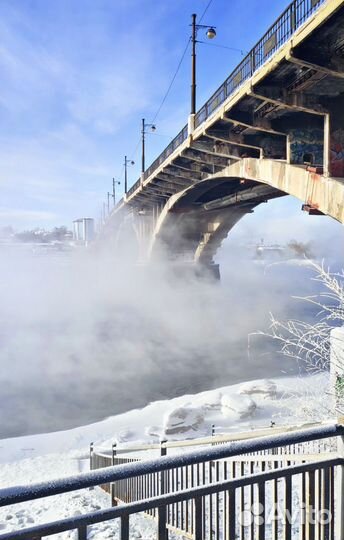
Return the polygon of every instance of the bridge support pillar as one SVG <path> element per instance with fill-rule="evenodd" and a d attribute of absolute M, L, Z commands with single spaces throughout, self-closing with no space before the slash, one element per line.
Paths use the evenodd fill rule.
<path fill-rule="evenodd" d="M 342 96 L 333 98 L 327 103 L 327 107 L 329 110 L 329 117 L 327 120 L 327 133 L 328 147 L 328 158 L 329 166 L 328 168 L 330 177 L 344 178 L 344 109 L 343 111 L 344 104 L 344 100 Z"/>
<path fill-rule="evenodd" d="M 324 140 L 325 124 L 322 116 L 309 117 L 305 122 L 305 117 L 300 115 L 300 120 L 297 116 L 286 128 L 287 138 L 287 162 L 291 164 L 301 165 L 308 164 L 314 166 L 323 167 L 324 163 Z"/>

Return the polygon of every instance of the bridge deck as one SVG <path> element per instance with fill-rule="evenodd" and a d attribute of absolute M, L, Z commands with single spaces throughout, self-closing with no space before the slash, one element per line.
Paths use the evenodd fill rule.
<path fill-rule="evenodd" d="M 342 51 L 343 40 L 340 29 L 343 21 L 342 13 L 337 13 L 343 5 L 342 0 L 294 0 L 220 87 L 197 113 L 195 119 L 195 131 L 191 134 L 187 124 L 145 172 L 143 182 L 140 178 L 127 193 L 126 202 L 136 205 L 134 198 L 161 172 L 192 146 L 193 141 L 214 141 L 232 125 L 230 132 L 237 136 L 244 134 L 246 144 L 240 147 L 239 136 L 231 148 L 237 158 L 239 145 L 239 156 L 259 157 L 261 145 L 261 133 L 274 135 L 276 144 L 281 143 L 286 132 L 285 123 L 296 112 L 308 115 L 317 111 L 319 118 L 313 122 L 321 128 L 321 107 L 317 104 L 312 108 L 297 102 L 291 102 L 286 112 L 287 105 L 279 102 L 281 98 L 281 89 L 287 89 L 295 94 L 327 95 L 330 85 L 332 94 L 344 91 L 344 81 L 337 73 L 341 71 L 329 68 L 329 58 Z M 252 110 L 257 120 L 269 120 L 264 124 L 275 124 L 269 129 L 261 125 L 252 126 Z M 219 132 L 205 137 L 203 132 L 213 126 Z M 228 111 L 234 123 L 219 119 Z M 231 152 L 224 152 L 224 159 L 231 158 Z M 185 179 L 183 172 L 179 165 L 180 178 Z M 172 171 L 171 178 L 178 177 L 177 171 Z M 164 182 L 160 180 L 156 183 L 163 189 Z M 298 61 L 298 57 L 306 58 L 306 62 Z M 154 203 L 154 197 L 149 197 L 150 201 Z M 282 151 L 280 157 L 287 157 Z M 333 16 L 336 12 L 336 18 L 334 23 Z M 275 92 L 268 92 L 272 87 Z M 333 39 L 336 33 L 338 40 Z M 121 200 L 119 206 L 125 201 Z"/>
<path fill-rule="evenodd" d="M 122 214 L 122 210 L 129 209 L 138 217 L 135 227 L 141 240 L 141 258 L 149 258 L 158 244 L 163 245 L 173 257 L 188 254 L 190 260 L 201 260 L 210 264 L 217 248 L 233 226 L 244 216 L 261 203 L 273 198 L 289 194 L 299 198 L 311 213 L 326 214 L 344 223 L 344 32 L 344 0 L 294 0 L 226 80 L 145 172 L 114 209 L 109 219 L 110 229 L 113 218 Z"/>

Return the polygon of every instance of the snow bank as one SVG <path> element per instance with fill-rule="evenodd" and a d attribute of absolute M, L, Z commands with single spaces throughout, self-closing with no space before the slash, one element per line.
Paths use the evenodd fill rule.
<path fill-rule="evenodd" d="M 226 395 L 222 396 L 221 403 L 222 406 L 221 411 L 223 416 L 234 420 L 239 419 L 243 419 L 252 417 L 257 407 L 256 403 L 253 399 L 248 396 L 237 393 L 238 394 L 234 394 Z"/>
<path fill-rule="evenodd" d="M 90 425 L 67 431 L 4 440 L 0 441 L 0 486 L 5 487 L 42 481 L 74 474 L 88 469 L 88 456 L 89 444 L 92 440 L 97 447 L 109 449 L 116 440 L 122 447 L 135 442 L 156 442 L 156 437 L 172 439 L 198 437 L 211 432 L 211 425 L 215 425 L 217 432 L 233 432 L 270 426 L 272 417 L 277 425 L 291 422 L 302 409 L 305 399 L 310 399 L 310 389 L 325 388 L 329 377 L 325 374 L 302 378 L 285 378 L 274 381 L 262 380 L 229 386 L 195 395 L 184 396 L 170 400 L 155 402 L 140 410 L 134 410 Z M 32 525 L 73 515 L 78 515 L 108 506 L 109 502 L 108 495 L 98 489 L 66 494 L 0 509 L 0 532 L 7 532 Z M 151 521 L 134 515 L 131 520 L 130 538 L 139 538 L 150 540 L 156 539 L 156 530 Z M 118 537 L 118 521 L 109 521 L 90 527 L 89 538 L 98 540 Z M 58 540 L 75 537 L 67 535 L 56 535 Z M 156 450 L 146 456 L 157 457 Z M 171 540 L 175 538 L 171 531 Z"/>
<path fill-rule="evenodd" d="M 172 410 L 165 415 L 163 423 L 163 435 L 167 437 L 171 435 L 176 435 L 185 434 L 190 432 L 198 432 L 204 423 L 205 417 L 203 407 L 196 407 L 189 405 L 191 406 L 183 406 Z"/>
<path fill-rule="evenodd" d="M 266 379 L 259 381 L 250 381 L 240 385 L 239 393 L 243 394 L 252 395 L 257 394 L 261 394 L 266 397 L 275 398 L 277 394 L 277 384 L 271 380 Z"/>
<path fill-rule="evenodd" d="M 69 452 L 76 454 L 87 456 L 90 442 L 94 443 L 97 448 L 109 449 L 114 442 L 123 445 L 138 443 L 156 442 L 157 438 L 166 437 L 170 440 L 182 437 L 196 437 L 211 433 L 211 426 L 215 425 L 217 431 L 222 430 L 230 432 L 256 427 L 269 427 L 272 419 L 278 424 L 289 422 L 291 417 L 301 410 L 301 403 L 315 388 L 325 388 L 327 384 L 328 374 L 307 377 L 287 377 L 274 380 L 266 379 L 247 382 L 203 392 L 195 395 L 187 395 L 172 399 L 154 402 L 141 409 L 132 410 L 96 423 L 65 431 L 0 440 L 0 464 L 8 463 L 50 454 L 65 454 Z"/>

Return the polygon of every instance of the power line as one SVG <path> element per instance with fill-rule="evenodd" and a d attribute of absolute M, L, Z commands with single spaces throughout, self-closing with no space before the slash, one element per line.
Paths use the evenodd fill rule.
<path fill-rule="evenodd" d="M 219 48 L 222 48 L 236 52 L 240 52 L 243 57 L 246 54 L 248 54 L 248 51 L 245 51 L 241 49 L 227 46 L 219 44 L 211 43 L 205 41 L 201 41 L 199 40 L 196 42 L 203 44 Z"/>
<path fill-rule="evenodd" d="M 199 20 L 200 23 L 203 19 L 205 15 L 213 1 L 214 0 L 209 0 L 209 1 Z"/>
<path fill-rule="evenodd" d="M 191 40 L 190 36 L 187 42 L 187 43 L 180 60 L 178 64 L 177 68 L 173 76 L 170 84 L 159 107 L 156 112 L 152 120 L 152 123 L 154 123 L 160 112 L 170 92 L 178 73 L 183 61 L 187 51 L 189 44 Z M 214 0 L 209 0 L 209 1 L 204 10 L 199 20 L 200 23 Z"/>
<path fill-rule="evenodd" d="M 191 38 L 190 36 L 187 42 L 187 43 L 180 60 L 178 64 L 177 68 L 174 74 L 166 92 L 161 103 L 154 116 L 152 120 L 152 123 L 154 123 L 160 112 L 168 96 L 176 78 L 183 61 L 189 46 L 190 40 L 191 42 Z"/>
<path fill-rule="evenodd" d="M 185 48 L 172 78 L 170 83 L 162 100 L 151 122 L 154 123 L 156 120 L 171 90 L 177 76 L 181 67 L 183 61 L 187 52 L 191 39 L 191 37 L 189 37 Z M 201 22 L 206 13 L 213 1 L 214 0 L 209 0 L 207 5 L 200 18 L 200 22 Z M 131 154 L 131 158 L 135 157 L 139 146 L 141 141 L 141 137 L 137 143 L 134 150 Z M 124 165 L 121 172 L 120 177 L 121 178 L 123 177 L 124 169 Z"/>

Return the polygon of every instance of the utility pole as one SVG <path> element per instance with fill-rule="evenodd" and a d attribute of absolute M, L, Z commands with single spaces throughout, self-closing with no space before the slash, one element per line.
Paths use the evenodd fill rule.
<path fill-rule="evenodd" d="M 192 13 L 192 34 L 191 38 L 192 44 L 192 51 L 191 55 L 192 57 L 191 61 L 192 67 L 191 72 L 192 70 L 191 77 L 191 114 L 196 114 L 196 37 L 197 33 L 196 24 L 196 19 L 197 15 Z"/>
<path fill-rule="evenodd" d="M 142 155 L 141 168 L 141 172 L 144 173 L 145 169 L 145 119 L 142 119 L 142 128 L 141 132 L 142 136 Z"/>
<path fill-rule="evenodd" d="M 124 189 L 126 195 L 128 190 L 127 171 L 127 156 L 125 156 L 125 165 L 124 163 L 125 169 L 125 178 Z"/>
<path fill-rule="evenodd" d="M 125 156 L 124 165 L 125 176 L 124 185 L 124 191 L 126 195 L 128 190 L 128 185 L 127 170 L 128 164 L 133 165 L 136 163 L 134 161 L 127 158 L 127 156 Z M 114 178 L 113 181 L 114 183 Z"/>
<path fill-rule="evenodd" d="M 112 180 L 113 194 L 112 192 L 113 202 L 114 207 L 116 203 L 116 184 L 119 185 L 120 185 L 120 181 L 116 181 L 114 177 Z M 126 178 L 125 181 L 126 183 Z M 125 192 L 126 194 L 126 189 Z M 125 172 L 126 174 L 126 171 Z"/>
<path fill-rule="evenodd" d="M 146 127 L 150 127 L 152 132 L 156 131 L 156 127 L 155 125 L 150 123 L 146 123 L 144 117 L 142 120 L 141 137 L 142 135 L 142 156 L 141 169 L 141 173 L 142 175 L 145 171 L 145 141 Z"/>
<path fill-rule="evenodd" d="M 196 115 L 196 54 L 197 32 L 198 29 L 207 29 L 206 35 L 208 39 L 212 39 L 216 36 L 216 32 L 215 27 L 210 27 L 207 25 L 197 24 L 196 21 L 197 15 L 192 13 L 192 21 L 191 25 L 192 29 L 191 40 L 192 44 L 191 61 L 191 115 Z"/>

